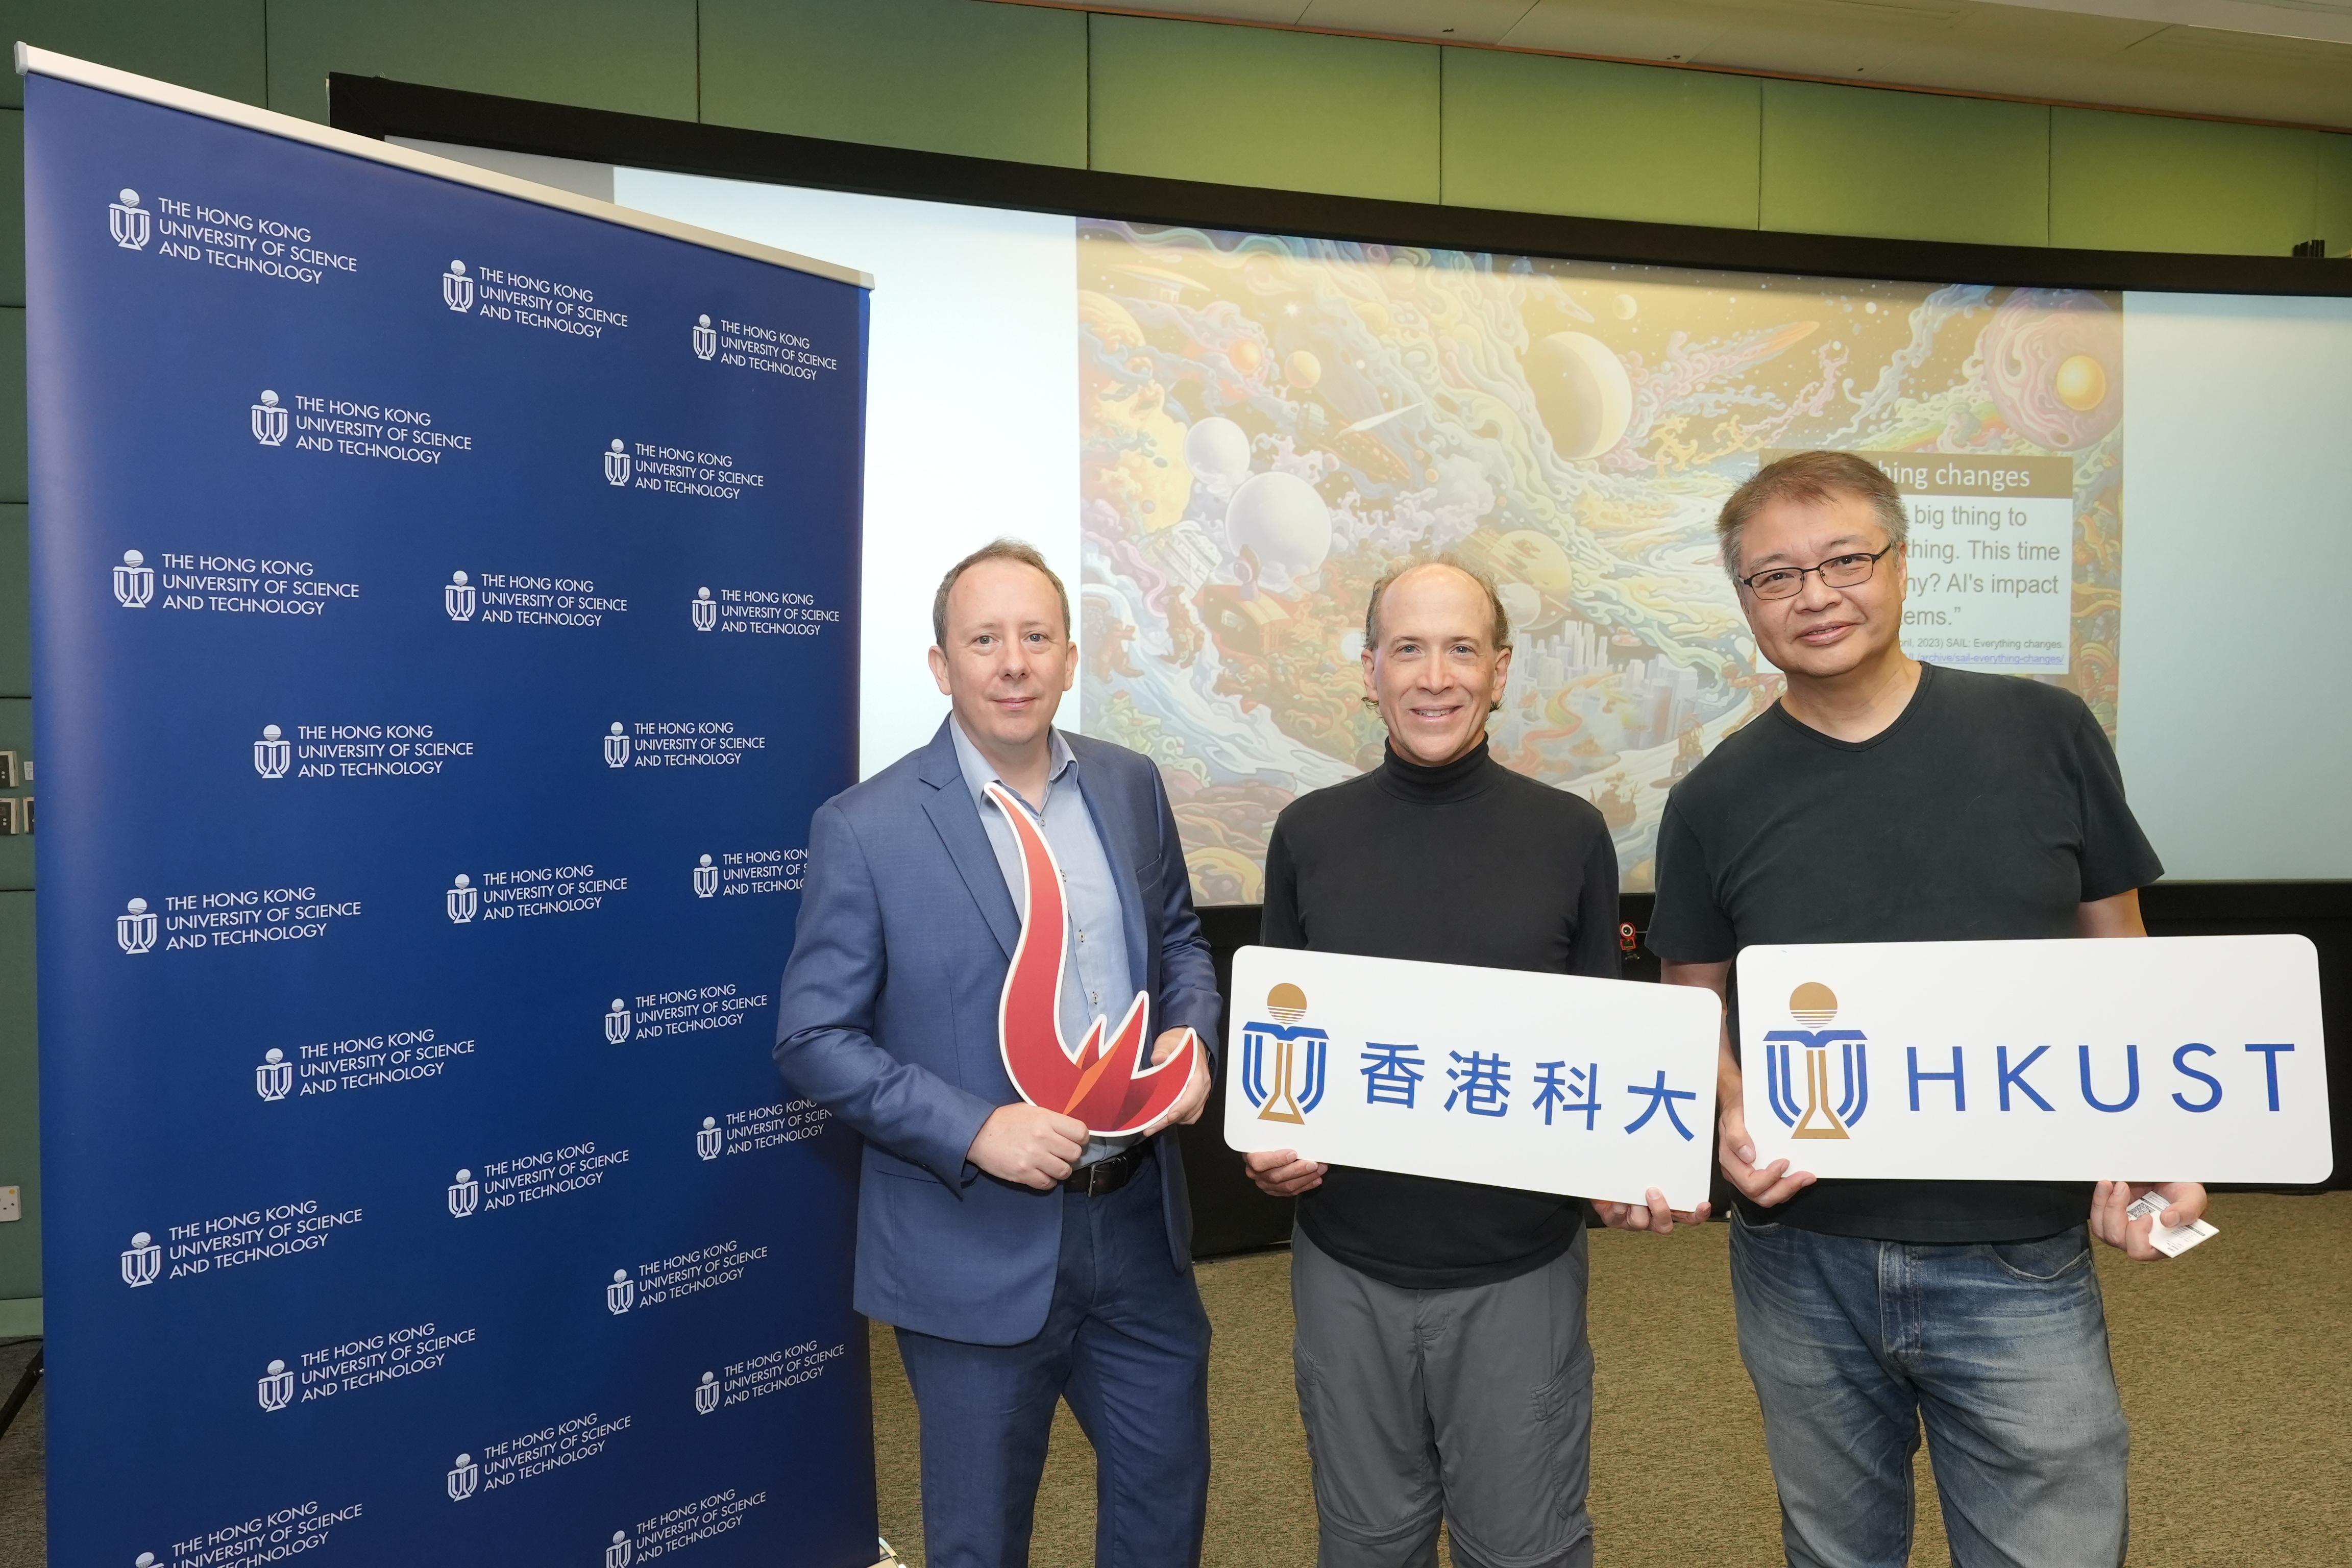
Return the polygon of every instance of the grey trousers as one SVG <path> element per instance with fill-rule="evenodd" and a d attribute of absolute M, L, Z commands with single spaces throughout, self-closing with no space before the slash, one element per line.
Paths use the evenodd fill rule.
<path fill-rule="evenodd" d="M 1584 1234 L 1555 1262 L 1502 1283 L 1445 1290 L 1403 1289 L 1380 1282 L 1332 1258 L 1295 1228 L 1292 1266 L 1297 1388 L 1311 1455 L 1320 1534 L 1318 1568 L 1433 1568 L 1441 1517 L 1458 1568 L 1590 1568 L 1593 1545 L 1587 1510 L 1593 1360 L 1586 1334 L 1588 1247 Z"/>

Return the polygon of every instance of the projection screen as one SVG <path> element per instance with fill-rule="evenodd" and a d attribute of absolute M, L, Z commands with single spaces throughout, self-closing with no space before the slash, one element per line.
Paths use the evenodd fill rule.
<path fill-rule="evenodd" d="M 1082 662 L 1074 726 L 1152 754 L 1167 780 L 1202 902 L 1256 902 L 1270 826 L 1288 801 L 1375 764 L 1382 738 L 1358 671 L 1367 589 L 1396 560 L 1447 552 L 1492 574 L 1512 617 L 1515 663 L 1492 742 L 1505 763 L 1594 802 L 1611 825 L 1628 892 L 1650 887 L 1655 825 L 1671 784 L 1777 696 L 1719 561 L 1711 524 L 1729 491 L 1779 452 L 1824 447 L 1868 454 L 1897 481 L 1913 517 L 1906 646 L 1922 659 L 2060 684 L 2082 695 L 2119 748 L 2133 800 L 2175 879 L 2312 879 L 2352 876 L 2352 822 L 2325 798 L 2352 757 L 2345 726 L 2315 691 L 2352 558 L 2352 302 L 2335 298 L 2020 287 L 1706 270 L 1175 226 L 534 159 L 598 183 L 622 204 L 856 266 L 875 275 L 861 759 L 868 774 L 927 739 L 946 709 L 924 665 L 931 584 L 965 551 L 1003 533 L 1038 544 L 1077 595 Z"/>

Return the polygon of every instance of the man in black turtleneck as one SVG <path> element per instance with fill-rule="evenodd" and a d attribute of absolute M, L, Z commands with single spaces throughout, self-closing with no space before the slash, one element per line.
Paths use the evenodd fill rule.
<path fill-rule="evenodd" d="M 1297 1384 L 1314 1466 L 1323 1568 L 1429 1568 L 1442 1517 L 1461 1568 L 1586 1568 L 1593 1555 L 1586 1508 L 1592 1362 L 1585 1333 L 1586 1204 L 1578 1198 L 1308 1162 L 1286 1150 L 1245 1156 L 1258 1186 L 1298 1200 L 1292 1265 Z M 1608 828 L 1591 804 L 1507 770 L 1489 756 L 1484 729 L 1508 678 L 1508 618 L 1490 583 L 1450 561 L 1394 571 L 1373 588 L 1362 660 L 1368 693 L 1390 734 L 1382 765 L 1360 779 L 1303 796 L 1280 815 L 1268 848 L 1262 942 L 1268 946 L 1616 978 L 1618 872 Z M 1654 1189 L 1647 1205 L 1599 1205 L 1611 1226 L 1671 1231 L 1675 1217 Z"/>

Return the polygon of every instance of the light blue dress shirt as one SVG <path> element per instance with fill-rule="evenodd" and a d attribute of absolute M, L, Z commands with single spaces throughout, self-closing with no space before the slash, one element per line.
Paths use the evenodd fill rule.
<path fill-rule="evenodd" d="M 1075 1048 L 1098 1015 L 1114 1029 L 1135 994 L 1128 957 L 1121 900 L 1115 874 L 1083 795 L 1077 759 L 1060 731 L 1051 731 L 1052 766 L 1042 806 L 1026 801 L 1010 784 L 1003 786 L 1027 807 L 1053 851 L 1063 875 L 1068 938 L 1059 1010 L 1064 1040 Z M 1013 828 L 985 793 L 986 784 L 1004 781 L 952 720 L 950 728 L 961 768 L 1016 910 L 1021 906 L 1024 876 Z M 1118 1152 L 1135 1141 L 1130 1136 L 1092 1139 L 1079 1162 L 1081 1167 Z M 1148 1060 L 1152 1030 L 1143 1047 Z"/>

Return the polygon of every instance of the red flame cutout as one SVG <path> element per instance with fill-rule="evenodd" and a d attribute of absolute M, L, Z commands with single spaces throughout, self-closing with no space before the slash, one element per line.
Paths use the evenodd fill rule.
<path fill-rule="evenodd" d="M 999 784 L 991 783 L 985 791 L 1014 829 L 1024 873 L 1021 933 L 1000 999 L 1000 1036 L 1003 1061 L 1013 1086 L 1027 1102 L 1077 1119 L 1095 1135 L 1114 1136 L 1143 1131 L 1165 1116 L 1188 1087 L 1201 1045 L 1190 1029 L 1180 1047 L 1157 1065 L 1145 1060 L 1147 993 L 1139 990 L 1116 1030 L 1106 1039 L 1106 1019 L 1098 1015 L 1076 1050 L 1062 1038 L 1058 1009 L 1068 941 L 1062 875 L 1049 846 L 1024 806 Z"/>

